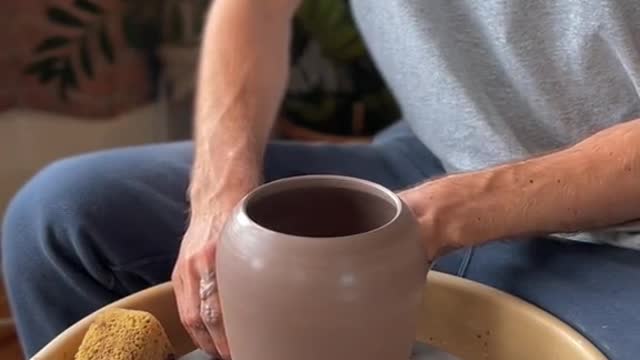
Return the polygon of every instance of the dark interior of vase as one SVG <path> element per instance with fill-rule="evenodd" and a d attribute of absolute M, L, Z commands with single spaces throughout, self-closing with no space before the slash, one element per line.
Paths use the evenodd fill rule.
<path fill-rule="evenodd" d="M 330 237 L 347 236 L 370 231 L 383 226 L 392 220 L 396 213 L 395 205 L 391 200 L 378 195 L 358 190 L 327 186 L 311 186 L 307 187 L 282 190 L 249 199 L 246 208 L 248 216 L 259 225 L 274 231 L 292 235 L 310 237 Z"/>

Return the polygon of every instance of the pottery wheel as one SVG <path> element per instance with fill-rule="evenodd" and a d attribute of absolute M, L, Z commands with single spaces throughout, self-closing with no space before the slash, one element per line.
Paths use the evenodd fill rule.
<path fill-rule="evenodd" d="M 459 360 L 458 358 L 420 342 L 416 342 L 412 350 L 412 354 L 409 360 Z M 178 359 L 179 360 L 214 360 L 204 353 L 198 350 L 188 354 Z"/>

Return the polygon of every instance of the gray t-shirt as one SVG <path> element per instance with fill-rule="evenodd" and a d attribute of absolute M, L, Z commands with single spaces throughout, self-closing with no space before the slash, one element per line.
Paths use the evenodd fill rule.
<path fill-rule="evenodd" d="M 443 163 L 448 171 L 473 170 L 566 147 L 602 129 L 640 116 L 640 0 L 351 0 L 354 14 L 372 55 L 400 104 L 404 116 L 418 136 Z M 578 234 L 572 237 L 582 240 L 611 242 L 617 245 L 640 248 L 640 241 L 628 232 L 605 231 L 597 234 Z"/>

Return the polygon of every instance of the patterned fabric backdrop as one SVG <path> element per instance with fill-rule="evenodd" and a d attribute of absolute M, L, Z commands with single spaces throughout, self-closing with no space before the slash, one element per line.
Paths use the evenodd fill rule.
<path fill-rule="evenodd" d="M 209 0 L 17 0 L 0 2 L 0 20 L 5 26 L 0 41 L 4 48 L 0 55 L 0 111 L 15 107 L 28 108 L 96 119 L 118 114 L 154 100 L 159 92 L 159 79 L 170 83 L 171 96 L 193 96 L 187 89 L 192 88 L 200 33 Z M 364 135 L 373 133 L 398 117 L 398 109 L 368 55 L 352 20 L 347 0 L 306 0 L 296 16 L 292 56 L 291 84 L 283 106 L 283 115 L 290 123 L 327 133 Z M 185 104 L 190 104 L 190 100 L 180 99 Z"/>
<path fill-rule="evenodd" d="M 0 111 L 15 107 L 35 109 L 90 118 L 97 118 L 114 115 L 148 102 L 153 93 L 148 55 L 128 45 L 123 34 L 122 21 L 127 2 L 120 0 L 17 0 L 0 2 L 0 22 L 4 25 L 0 37 L 3 50 L 0 55 Z"/>

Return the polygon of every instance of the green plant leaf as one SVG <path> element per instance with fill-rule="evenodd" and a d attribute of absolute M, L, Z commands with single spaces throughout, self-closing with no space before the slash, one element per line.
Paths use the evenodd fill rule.
<path fill-rule="evenodd" d="M 80 41 L 79 56 L 79 61 L 82 68 L 85 74 L 88 78 L 93 79 L 94 74 L 92 61 L 91 59 L 88 41 L 87 36 L 83 36 Z"/>
<path fill-rule="evenodd" d="M 314 19 L 316 19 L 318 24 L 327 25 L 332 24 L 332 22 L 345 17 L 347 14 L 346 10 L 346 6 L 343 0 L 323 0 L 319 1 L 313 1 L 318 3 L 315 10 L 314 15 Z"/>
<path fill-rule="evenodd" d="M 42 69 L 43 68 L 51 66 L 56 62 L 57 58 L 53 57 L 48 57 L 50 58 L 46 58 L 39 60 L 35 61 L 26 66 L 22 71 L 26 74 L 33 75 L 39 73 Z"/>
<path fill-rule="evenodd" d="M 47 10 L 47 16 L 49 20 L 60 25 L 79 28 L 84 27 L 85 23 L 74 15 L 63 9 L 56 7 L 49 7 Z"/>
<path fill-rule="evenodd" d="M 115 55 L 113 46 L 107 32 L 107 29 L 105 25 L 102 25 L 98 32 L 98 37 L 100 47 L 105 58 L 109 63 L 113 64 L 115 61 Z"/>
<path fill-rule="evenodd" d="M 96 15 L 101 15 L 103 12 L 103 8 L 88 0 L 74 0 L 74 4 L 77 8 L 89 13 Z"/>
<path fill-rule="evenodd" d="M 344 25 L 334 27 L 333 31 L 335 34 L 334 38 L 329 40 L 325 42 L 325 48 L 337 50 L 350 44 L 354 42 L 361 42 L 360 39 L 358 30 L 354 27 L 346 24 L 342 24 Z"/>
<path fill-rule="evenodd" d="M 53 77 L 57 71 L 57 65 L 60 58 L 54 57 L 48 57 L 31 63 L 23 70 L 25 74 L 37 76 L 39 81 L 45 83 L 50 81 Z"/>
<path fill-rule="evenodd" d="M 61 80 L 65 82 L 67 87 L 77 89 L 77 78 L 74 70 L 72 66 L 70 58 L 64 58 L 60 72 L 60 76 Z"/>
<path fill-rule="evenodd" d="M 35 49 L 34 52 L 41 53 L 62 47 L 66 45 L 70 42 L 69 38 L 62 36 L 51 36 L 41 41 Z"/>
<path fill-rule="evenodd" d="M 38 77 L 38 81 L 42 83 L 48 83 L 57 75 L 58 71 L 58 67 L 59 58 L 55 57 L 51 57 L 36 61 L 30 64 L 26 67 L 24 71 L 26 74 L 33 75 Z"/>
<path fill-rule="evenodd" d="M 337 60 L 345 62 L 350 62 L 355 60 L 361 57 L 366 55 L 366 49 L 363 43 L 359 41 L 355 41 L 340 49 L 331 49 L 333 57 Z"/>
<path fill-rule="evenodd" d="M 339 0 L 331 10 L 327 13 L 323 15 L 323 21 L 328 27 L 338 26 L 341 24 L 347 24 L 352 25 L 352 21 L 347 4 L 343 0 Z"/>
<path fill-rule="evenodd" d="M 303 1 L 298 8 L 298 9 L 295 16 L 297 20 L 301 23 L 302 23 L 311 16 L 311 6 L 308 1 Z"/>
<path fill-rule="evenodd" d="M 45 84 L 50 82 L 52 81 L 54 77 L 58 75 L 58 71 L 54 68 L 44 68 L 38 75 L 38 81 Z"/>
<path fill-rule="evenodd" d="M 351 17 L 348 7 L 344 0 L 305 0 L 296 16 L 302 27 L 308 34 L 308 36 L 317 41 L 325 55 L 331 59 L 343 62 L 351 62 L 362 56 L 366 55 L 366 51 Z"/>
<path fill-rule="evenodd" d="M 289 98 L 285 104 L 285 110 L 293 115 L 301 118 L 307 122 L 311 122 L 322 123 L 333 116 L 337 107 L 337 100 L 333 97 L 328 96 L 314 101 L 307 101 L 300 99 Z"/>

